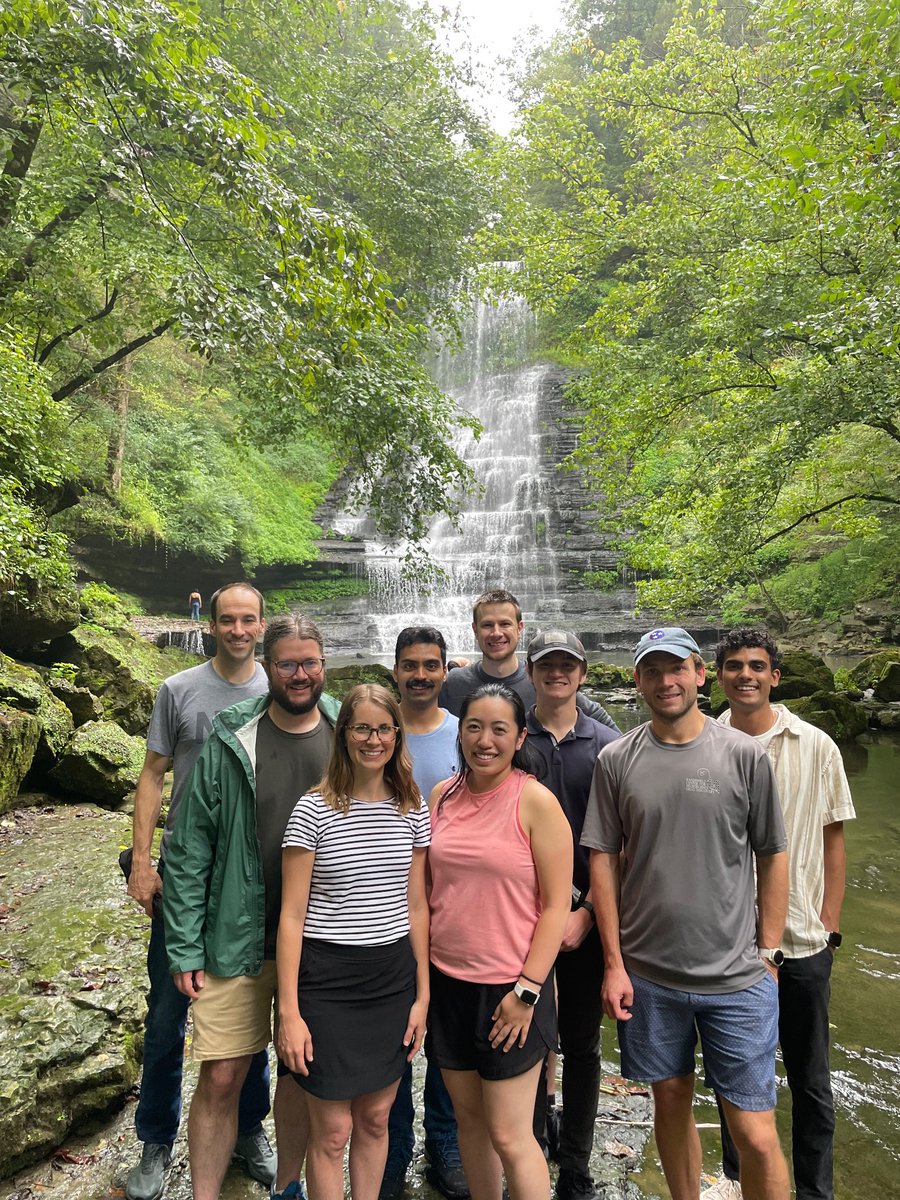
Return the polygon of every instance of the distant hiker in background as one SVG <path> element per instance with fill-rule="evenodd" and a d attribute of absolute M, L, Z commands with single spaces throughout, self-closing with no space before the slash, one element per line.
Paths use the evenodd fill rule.
<path fill-rule="evenodd" d="M 200 622 L 200 611 L 202 603 L 202 598 L 200 592 L 195 590 L 190 593 L 189 599 L 190 613 L 190 620 Z"/>

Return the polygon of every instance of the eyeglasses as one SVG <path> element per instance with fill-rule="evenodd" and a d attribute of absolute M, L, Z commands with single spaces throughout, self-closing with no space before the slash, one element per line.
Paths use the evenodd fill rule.
<path fill-rule="evenodd" d="M 348 731 L 356 741 L 363 743 L 368 741 L 374 733 L 383 742 L 393 741 L 399 731 L 399 727 L 389 724 L 383 724 L 375 727 L 363 723 L 347 726 Z"/>
<path fill-rule="evenodd" d="M 283 660 L 274 662 L 275 669 L 280 677 L 286 679 L 293 677 L 301 668 L 308 677 L 315 677 L 321 674 L 324 667 L 325 658 L 309 658 L 301 661 L 293 660 Z"/>

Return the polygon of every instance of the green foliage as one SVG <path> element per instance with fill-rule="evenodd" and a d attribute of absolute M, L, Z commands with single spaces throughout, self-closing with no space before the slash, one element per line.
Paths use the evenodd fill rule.
<path fill-rule="evenodd" d="M 0 389 L 33 398 L 0 425 L 0 465 L 14 459 L 12 492 L 39 535 L 42 518 L 30 501 L 52 512 L 70 481 L 87 490 L 83 514 L 63 526 L 137 538 L 149 536 L 220 559 L 237 549 L 247 565 L 308 557 L 316 534 L 310 515 L 336 473 L 350 471 L 357 501 L 368 505 L 388 536 L 417 536 L 472 477 L 447 444 L 459 416 L 421 369 L 426 321 L 452 322 L 452 294 L 467 278 L 473 255 L 471 235 L 487 202 L 475 155 L 484 133 L 458 95 L 453 66 L 438 49 L 430 16 L 395 0 L 221 6 L 202 0 L 9 0 L 0 17 Z M 284 453 L 304 457 L 305 468 L 278 467 Z M 422 469 L 434 486 L 409 488 L 407 481 Z M 169 383 L 178 372 L 186 385 L 180 399 Z"/>
<path fill-rule="evenodd" d="M 843 539 L 874 538 L 899 501 L 900 423 L 898 416 L 900 299 L 896 271 L 900 111 L 896 72 L 900 33 L 893 6 L 874 0 L 854 5 L 768 0 L 753 8 L 742 36 L 729 26 L 724 9 L 682 2 L 660 52 L 632 37 L 612 44 L 599 35 L 575 69 L 540 86 L 523 118 L 523 147 L 505 161 L 511 226 L 525 247 L 524 288 L 586 368 L 570 389 L 584 421 L 576 459 L 611 506 L 626 506 L 629 564 L 649 576 L 638 583 L 639 601 L 662 612 L 716 605 L 729 586 L 753 584 L 769 604 L 773 548 L 783 560 L 796 529 Z M 838 593 L 830 584 L 817 596 L 809 578 L 792 598 L 830 611 Z"/>
<path fill-rule="evenodd" d="M 338 575 L 328 578 L 317 578 L 297 582 L 286 588 L 268 590 L 264 592 L 267 612 L 276 613 L 302 609 L 314 604 L 339 599 L 366 596 L 369 591 L 369 582 L 367 578 L 353 576 Z"/>
<path fill-rule="evenodd" d="M 74 686 L 78 669 L 77 665 L 66 661 L 53 663 L 50 670 L 50 675 L 51 679 L 59 679 Z"/>
<path fill-rule="evenodd" d="M 612 570 L 595 570 L 582 573 L 582 581 L 586 587 L 601 592 L 614 590 L 622 584 L 619 572 Z"/>
<path fill-rule="evenodd" d="M 116 630 L 127 624 L 130 616 L 138 614 L 142 611 L 139 604 L 135 604 L 133 598 L 129 598 L 104 584 L 91 581 L 80 589 L 79 597 L 82 615 L 84 620 L 107 629 Z"/>

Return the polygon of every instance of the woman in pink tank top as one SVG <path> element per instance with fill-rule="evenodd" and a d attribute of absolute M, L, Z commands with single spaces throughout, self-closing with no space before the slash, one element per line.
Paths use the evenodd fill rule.
<path fill-rule="evenodd" d="M 437 1061 L 452 1099 L 458 1123 L 459 1146 L 471 1194 L 477 1200 L 501 1200 L 503 1174 L 512 1200 L 546 1200 L 549 1190 L 548 1167 L 531 1127 L 539 1075 L 546 1054 L 557 1047 L 553 970 L 571 903 L 572 841 L 569 825 L 555 796 L 531 775 L 523 700 L 501 683 L 481 686 L 464 701 L 458 718 L 462 771 L 435 788 L 431 796 L 432 842 L 429 850 L 431 929 L 431 1056 Z"/>

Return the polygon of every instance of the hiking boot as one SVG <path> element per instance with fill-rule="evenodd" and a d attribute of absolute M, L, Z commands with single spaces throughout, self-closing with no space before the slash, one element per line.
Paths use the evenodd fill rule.
<path fill-rule="evenodd" d="M 274 1183 L 271 1185 L 270 1200 L 307 1200 L 307 1194 L 303 1182 L 298 1180 L 295 1180 L 288 1183 L 281 1192 L 276 1191 Z"/>
<path fill-rule="evenodd" d="M 701 1193 L 701 1200 L 742 1200 L 742 1191 L 739 1183 L 726 1177 L 720 1180 L 715 1184 Z"/>
<path fill-rule="evenodd" d="M 143 1145 L 140 1163 L 133 1168 L 126 1179 L 125 1194 L 128 1200 L 159 1200 L 163 1193 L 165 1185 L 165 1173 L 171 1162 L 172 1152 L 168 1145 L 147 1142 Z"/>
<path fill-rule="evenodd" d="M 557 1179 L 555 1192 L 558 1200 L 599 1200 L 599 1195 L 590 1176 L 569 1168 L 562 1168 Z"/>
<path fill-rule="evenodd" d="M 425 1148 L 427 1164 L 424 1177 L 448 1200 L 468 1200 L 470 1193 L 456 1142 L 452 1140 L 444 1143 L 438 1147 Z"/>
<path fill-rule="evenodd" d="M 233 1153 L 233 1159 L 251 1178 L 271 1188 L 276 1181 L 277 1160 L 261 1124 L 249 1132 L 238 1135 Z"/>

